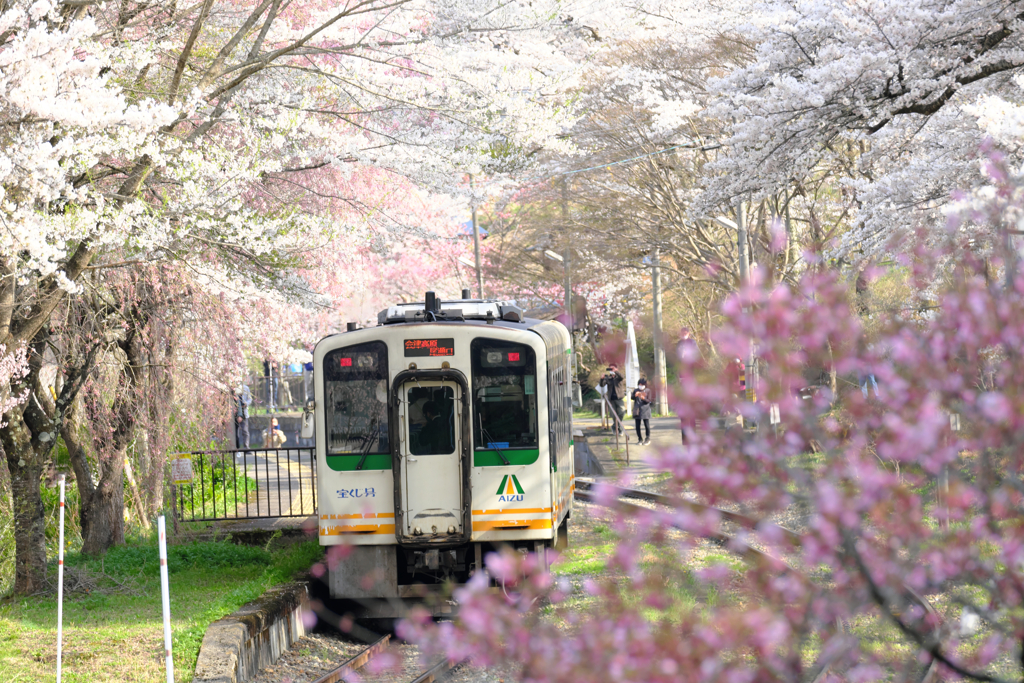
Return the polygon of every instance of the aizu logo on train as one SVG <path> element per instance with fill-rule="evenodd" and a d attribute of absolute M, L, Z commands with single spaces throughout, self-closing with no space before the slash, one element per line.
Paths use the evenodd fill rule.
<path fill-rule="evenodd" d="M 505 475 L 496 493 L 499 497 L 499 502 L 510 502 L 523 501 L 525 496 L 524 491 L 515 475 Z"/>

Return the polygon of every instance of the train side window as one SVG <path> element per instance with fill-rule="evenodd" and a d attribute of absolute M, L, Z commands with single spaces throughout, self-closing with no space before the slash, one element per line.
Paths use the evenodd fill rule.
<path fill-rule="evenodd" d="M 390 453 L 388 425 L 388 374 L 387 347 L 385 343 L 375 341 L 330 351 L 324 356 L 323 369 L 327 455 L 366 455 Z"/>
<path fill-rule="evenodd" d="M 474 446 L 477 451 L 497 451 L 538 448 L 537 427 L 537 390 L 535 354 L 531 347 L 523 344 L 494 339 L 478 338 L 471 343 L 471 358 L 473 409 Z"/>

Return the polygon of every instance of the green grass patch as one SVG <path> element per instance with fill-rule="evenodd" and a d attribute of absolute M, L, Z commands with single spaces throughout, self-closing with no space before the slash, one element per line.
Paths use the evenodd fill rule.
<path fill-rule="evenodd" d="M 179 485 L 178 506 L 186 516 L 200 518 L 233 516 L 238 505 L 255 499 L 258 488 L 256 479 L 246 475 L 243 467 L 235 465 L 234 456 L 230 453 L 211 455 L 192 455 L 193 481 L 191 485 Z"/>
<path fill-rule="evenodd" d="M 747 567 L 746 563 L 743 558 L 735 554 L 722 552 L 709 552 L 702 557 L 702 567 L 708 567 L 718 565 L 723 565 L 733 572 L 744 572 Z"/>
<path fill-rule="evenodd" d="M 67 556 L 68 577 L 76 575 L 95 581 L 95 587 L 65 595 L 63 676 L 66 681 L 98 682 L 103 681 L 165 681 L 158 548 L 153 538 L 111 550 L 103 559 L 86 558 L 77 553 Z M 168 547 L 168 564 L 175 681 L 191 682 L 201 642 L 208 625 L 256 598 L 271 587 L 288 581 L 320 559 L 322 551 L 315 539 L 270 549 L 234 545 L 227 542 L 196 542 Z M 26 598 L 10 597 L 0 601 L 0 681 L 31 681 L 53 679 L 56 662 L 56 595 Z"/>
<path fill-rule="evenodd" d="M 605 570 L 607 563 L 607 557 L 589 557 L 585 558 L 580 558 L 561 563 L 553 569 L 552 573 L 557 576 L 570 576 L 593 575 L 601 573 Z"/>
<path fill-rule="evenodd" d="M 598 545 L 585 545 L 578 547 L 571 547 L 562 555 L 557 563 L 552 568 L 552 573 L 557 576 L 572 576 L 595 575 L 602 573 L 606 568 L 608 559 L 615 550 L 614 544 L 609 543 Z"/>

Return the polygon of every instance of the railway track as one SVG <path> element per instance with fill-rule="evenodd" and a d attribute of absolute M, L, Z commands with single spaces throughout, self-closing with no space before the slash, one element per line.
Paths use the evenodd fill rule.
<path fill-rule="evenodd" d="M 312 683 L 339 683 L 353 678 L 353 674 L 363 668 L 375 657 L 389 649 L 391 635 L 385 635 L 335 669 L 317 679 Z M 416 674 L 413 678 L 409 679 L 409 683 L 432 683 L 440 679 L 451 669 L 460 663 L 443 659 Z M 364 673 L 359 673 L 358 678 L 363 681 L 373 681 Z M 387 681 L 403 680 L 391 674 L 386 676 Z"/>
<path fill-rule="evenodd" d="M 721 519 L 745 530 L 756 530 L 761 521 L 751 517 L 692 501 L 681 500 L 660 494 L 631 488 L 613 487 L 615 495 L 614 505 L 637 512 L 651 509 L 637 503 L 641 501 L 675 509 L 686 508 L 697 514 L 713 513 L 719 515 Z M 352 679 L 352 674 L 357 672 L 362 681 L 374 681 L 378 678 L 369 676 L 362 669 L 376 656 L 381 654 L 391 646 L 391 635 L 385 635 L 335 669 L 317 679 L 312 683 L 336 683 Z M 424 669 L 418 665 L 412 667 L 417 671 L 411 678 L 408 672 L 409 666 L 405 665 L 403 674 L 389 672 L 379 677 L 380 682 L 393 683 L 430 683 L 443 679 L 445 674 L 460 663 L 443 659 Z M 593 504 L 600 504 L 593 490 L 593 482 L 578 479 L 575 497 L 579 500 Z M 771 558 L 767 553 L 747 545 L 737 553 L 748 560 L 761 561 Z M 936 609 L 925 599 L 907 586 L 907 594 L 925 610 L 932 615 L 937 615 Z M 938 663 L 933 661 L 929 666 L 921 679 L 921 683 L 935 683 L 938 671 Z M 832 666 L 831 662 L 825 662 L 811 679 L 813 683 L 824 680 L 830 672 Z M 783 528 L 781 532 L 794 548 L 801 546 L 801 537 L 797 533 Z M 723 532 L 705 534 L 705 538 L 727 545 L 733 537 Z"/>

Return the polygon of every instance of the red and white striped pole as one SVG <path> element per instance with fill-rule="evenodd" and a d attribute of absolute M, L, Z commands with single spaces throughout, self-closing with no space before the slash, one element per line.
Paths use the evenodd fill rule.
<path fill-rule="evenodd" d="M 62 624 L 63 590 L 64 558 L 64 529 L 65 507 L 65 475 L 61 474 L 59 481 L 60 492 L 59 515 L 59 539 L 58 562 L 58 594 L 57 613 L 58 620 L 57 629 L 57 666 L 56 677 L 57 683 L 61 683 L 62 673 Z"/>
<path fill-rule="evenodd" d="M 168 580 L 167 557 L 165 526 L 165 519 L 162 514 L 158 519 L 160 570 L 161 581 L 164 639 L 166 661 L 167 683 L 174 683 L 171 631 L 170 623 L 169 588 Z"/>

